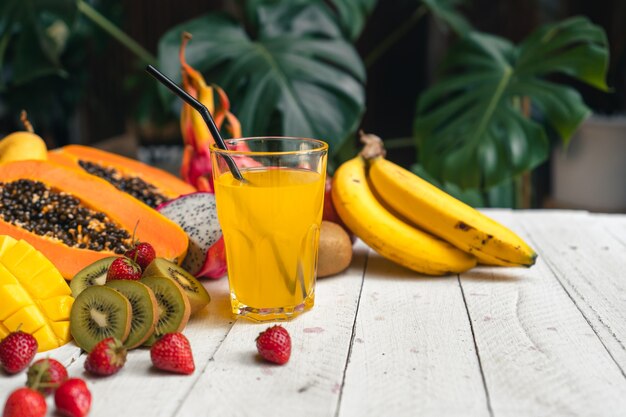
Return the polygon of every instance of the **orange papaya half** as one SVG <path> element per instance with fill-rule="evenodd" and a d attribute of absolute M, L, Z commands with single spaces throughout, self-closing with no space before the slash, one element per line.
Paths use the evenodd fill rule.
<path fill-rule="evenodd" d="M 166 171 L 151 166 L 142 162 L 113 153 L 91 147 L 79 145 L 69 145 L 47 152 L 50 161 L 70 167 L 77 168 L 108 181 L 119 189 L 131 195 L 154 209 L 163 202 L 177 197 L 184 194 L 188 194 L 197 191 L 194 187 Z"/>
<path fill-rule="evenodd" d="M 132 246 L 133 233 L 136 240 L 152 243 L 157 256 L 180 263 L 185 257 L 188 245 L 188 238 L 183 229 L 156 211 L 98 177 L 46 161 L 17 161 L 0 166 L 0 235 L 9 235 L 17 239 L 23 239 L 45 255 L 56 267 L 65 279 L 69 280 L 84 267 L 100 259 L 117 254 L 122 254 Z"/>

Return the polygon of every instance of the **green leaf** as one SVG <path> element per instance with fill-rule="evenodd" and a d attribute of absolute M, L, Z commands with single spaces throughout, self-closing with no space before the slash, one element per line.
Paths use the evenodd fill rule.
<path fill-rule="evenodd" d="M 251 27 L 251 36 L 235 18 L 225 14 L 213 13 L 182 24 L 172 29 L 159 41 L 159 66 L 170 76 L 180 80 L 180 67 L 178 55 L 182 31 L 188 31 L 194 36 L 187 46 L 186 58 L 189 64 L 204 74 L 207 82 L 220 85 L 227 93 L 246 136 L 271 134 L 320 138 L 329 142 L 332 152 L 336 151 L 348 134 L 354 131 L 364 110 L 364 93 L 365 71 L 361 60 L 353 46 L 344 39 L 335 19 L 326 5 L 319 1 L 299 2 L 261 2 L 256 2 L 256 27 Z"/>
<path fill-rule="evenodd" d="M 478 188 L 484 190 L 534 168 L 548 157 L 547 128 L 553 129 L 565 143 L 590 112 L 577 91 L 571 87 L 558 84 L 545 78 L 556 73 L 564 74 L 604 90 L 608 55 L 606 39 L 602 29 L 583 18 L 574 18 L 540 28 L 518 46 L 498 37 L 477 32 L 471 32 L 450 50 L 443 64 L 443 75 L 438 83 L 427 90 L 419 99 L 414 131 L 419 149 L 419 160 L 425 169 L 439 181 L 455 184 L 463 188 Z M 521 111 L 527 99 L 531 103 L 532 112 Z"/>
<path fill-rule="evenodd" d="M 434 15 L 436 19 L 444 23 L 451 28 L 457 35 L 464 36 L 472 27 L 462 14 L 455 9 L 465 1 L 461 0 L 422 0 L 422 2 L 430 11 Z"/>
<path fill-rule="evenodd" d="M 347 38 L 353 41 L 359 37 L 371 13 L 376 5 L 377 0 L 328 0 L 331 5 L 335 9 L 338 16 L 339 22 L 343 32 Z"/>
<path fill-rule="evenodd" d="M 0 4 L 0 71 L 6 66 L 11 64 L 13 77 L 9 80 L 13 84 L 18 85 L 26 83 L 34 79 L 52 74 L 64 76 L 66 74 L 61 65 L 60 58 L 70 34 L 70 29 L 77 17 L 77 9 L 75 0 L 3 0 Z M 14 48 L 8 46 L 14 42 Z M 6 56 L 12 50 L 12 56 Z"/>

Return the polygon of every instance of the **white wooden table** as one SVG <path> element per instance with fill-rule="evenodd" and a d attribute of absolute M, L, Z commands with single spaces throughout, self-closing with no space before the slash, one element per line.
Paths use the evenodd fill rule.
<path fill-rule="evenodd" d="M 130 351 L 126 366 L 116 376 L 95 379 L 83 371 L 84 356 L 72 343 L 48 354 L 68 365 L 70 375 L 86 378 L 93 395 L 92 416 L 427 416 L 626 416 L 626 215 L 599 215 L 569 211 L 487 212 L 526 238 L 541 256 L 531 269 L 480 267 L 459 276 L 432 278 L 417 275 L 387 261 L 357 242 L 353 264 L 344 274 L 318 280 L 315 309 L 284 325 L 293 337 L 292 360 L 284 367 L 267 364 L 257 358 L 254 339 L 265 326 L 229 317 L 227 279 L 205 282 L 213 300 L 208 311 L 192 319 L 185 330 L 194 351 L 196 370 L 192 376 L 165 374 L 152 369 L 147 349 Z M 26 379 L 24 373 L 11 377 L 0 374 L 0 403 Z M 53 403 L 49 398 L 49 414 L 55 416 Z"/>

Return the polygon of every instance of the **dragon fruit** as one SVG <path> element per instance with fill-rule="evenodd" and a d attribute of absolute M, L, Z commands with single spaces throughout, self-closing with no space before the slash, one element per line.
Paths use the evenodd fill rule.
<path fill-rule="evenodd" d="M 218 278 L 226 274 L 226 259 L 222 231 L 217 217 L 215 197 L 213 193 L 207 192 L 197 192 L 184 195 L 164 203 L 156 208 L 159 212 L 177 224 L 187 233 L 189 240 L 188 252 L 181 266 L 196 277 Z"/>

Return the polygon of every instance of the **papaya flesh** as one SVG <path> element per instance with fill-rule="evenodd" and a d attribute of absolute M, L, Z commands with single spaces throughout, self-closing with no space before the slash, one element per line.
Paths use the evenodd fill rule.
<path fill-rule="evenodd" d="M 126 192 L 153 208 L 166 201 L 184 194 L 188 194 L 197 191 L 194 187 L 166 171 L 153 167 L 133 159 L 91 147 L 79 145 L 68 145 L 48 152 L 48 158 L 53 162 L 70 167 L 76 168 L 97 176 L 109 182 L 122 191 Z"/>
<path fill-rule="evenodd" d="M 16 239 L 22 239 L 29 243 L 52 262 L 65 279 L 69 280 L 84 267 L 102 258 L 124 253 L 132 244 L 131 238 L 135 229 L 135 239 L 153 244 L 157 256 L 180 263 L 184 259 L 188 245 L 188 239 L 183 229 L 159 213 L 98 177 L 46 161 L 18 161 L 0 166 L 0 235 L 9 235 Z"/>

